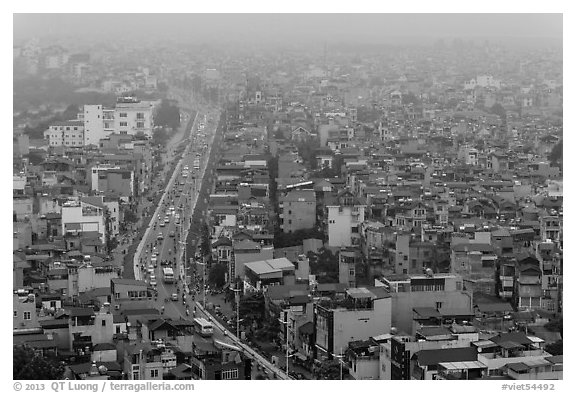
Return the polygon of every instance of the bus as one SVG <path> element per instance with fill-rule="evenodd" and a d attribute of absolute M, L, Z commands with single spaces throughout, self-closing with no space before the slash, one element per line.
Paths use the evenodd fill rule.
<path fill-rule="evenodd" d="M 163 279 L 164 283 L 169 284 L 175 283 L 174 282 L 174 273 L 172 268 L 170 267 L 167 267 L 163 268 Z"/>
<path fill-rule="evenodd" d="M 213 328 L 212 323 L 211 323 L 204 318 L 195 318 L 194 321 L 194 325 L 196 329 L 196 330 L 200 335 L 205 337 L 212 336 L 213 332 Z"/>

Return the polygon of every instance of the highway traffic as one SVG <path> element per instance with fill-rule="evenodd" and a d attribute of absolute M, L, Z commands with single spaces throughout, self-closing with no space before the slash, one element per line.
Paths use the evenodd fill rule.
<path fill-rule="evenodd" d="M 242 349 L 244 354 L 264 369 L 271 378 L 290 379 L 284 371 L 272 364 L 242 341 L 210 315 L 200 301 L 205 293 L 205 283 L 196 283 L 193 277 L 187 277 L 185 259 L 195 259 L 193 255 L 185 255 L 186 241 L 196 206 L 208 165 L 215 135 L 218 127 L 219 113 L 211 111 L 205 114 L 198 112 L 192 125 L 189 142 L 169 181 L 134 257 L 135 279 L 143 279 L 156 289 L 155 305 L 166 318 L 192 320 L 196 317 L 203 317 L 213 324 L 213 339 L 229 345 L 234 345 Z M 203 264 L 197 263 L 195 270 L 203 275 L 207 273 Z M 167 278 L 164 274 L 171 267 L 174 276 Z"/>

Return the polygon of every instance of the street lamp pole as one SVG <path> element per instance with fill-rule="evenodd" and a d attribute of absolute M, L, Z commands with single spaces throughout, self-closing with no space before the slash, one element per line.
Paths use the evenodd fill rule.
<path fill-rule="evenodd" d="M 240 319 L 239 315 L 240 295 L 240 289 L 234 288 L 233 290 L 235 294 L 236 306 L 236 335 L 240 340 Z"/>
<path fill-rule="evenodd" d="M 344 379 L 343 378 L 343 362 L 342 347 L 340 347 L 340 359 L 339 357 L 340 363 L 340 380 Z"/>
<path fill-rule="evenodd" d="M 205 281 L 205 277 L 206 263 L 197 261 L 195 263 L 203 266 L 202 282 L 203 288 L 202 287 L 203 297 L 203 306 L 205 309 L 206 305 L 206 293 L 205 288 L 206 290 Z"/>
<path fill-rule="evenodd" d="M 288 324 L 288 318 L 287 313 L 283 313 L 286 320 L 284 321 L 281 319 L 279 319 L 280 322 L 285 325 L 285 335 L 286 355 L 286 374 L 289 375 L 289 357 L 290 359 L 289 350 L 288 335 L 289 331 Z"/>

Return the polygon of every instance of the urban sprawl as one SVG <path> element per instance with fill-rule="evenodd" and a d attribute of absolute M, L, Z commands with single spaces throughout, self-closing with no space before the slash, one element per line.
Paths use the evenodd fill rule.
<path fill-rule="evenodd" d="M 13 339 L 14 379 L 129 380 L 336 379 L 375 380 L 562 380 L 563 243 L 562 170 L 562 52 L 551 48 L 532 50 L 458 40 L 413 48 L 355 49 L 321 45 L 313 51 L 300 48 L 243 51 L 242 46 L 211 51 L 207 46 L 123 45 L 121 38 L 113 45 L 88 46 L 44 45 L 37 39 L 14 45 L 13 210 Z"/>

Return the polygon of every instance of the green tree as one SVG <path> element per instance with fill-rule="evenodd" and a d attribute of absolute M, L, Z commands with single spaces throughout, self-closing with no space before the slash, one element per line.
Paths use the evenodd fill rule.
<path fill-rule="evenodd" d="M 166 99 L 163 99 L 154 118 L 155 125 L 162 127 L 169 127 L 173 129 L 177 129 L 180 125 L 180 112 L 179 108 L 170 101 Z"/>
<path fill-rule="evenodd" d="M 548 158 L 552 165 L 557 166 L 562 164 L 563 156 L 563 142 L 561 139 L 553 148 Z"/>
<path fill-rule="evenodd" d="M 223 287 L 226 283 L 226 279 L 225 274 L 226 276 L 227 269 L 226 265 L 222 263 L 217 263 L 212 265 L 210 269 L 208 278 L 209 282 L 219 288 Z"/>
<path fill-rule="evenodd" d="M 564 341 L 560 340 L 553 343 L 546 345 L 545 348 L 546 352 L 550 352 L 549 353 L 554 356 L 557 355 L 562 355 L 563 353 L 563 342 Z"/>
<path fill-rule="evenodd" d="M 43 357 L 34 352 L 33 348 L 23 345 L 13 347 L 13 380 L 51 380 L 62 379 L 64 372 L 64 366 L 53 357 Z"/>
<path fill-rule="evenodd" d="M 502 105 L 498 103 L 496 103 L 490 108 L 489 112 L 493 114 L 498 115 L 503 121 L 506 120 L 506 111 Z"/>
<path fill-rule="evenodd" d="M 208 224 L 204 223 L 201 228 L 201 239 L 200 248 L 202 255 L 206 256 L 211 254 L 210 232 L 209 229 Z"/>
<path fill-rule="evenodd" d="M 169 139 L 169 136 L 167 132 L 164 128 L 159 128 L 154 131 L 152 136 L 152 140 L 154 144 L 158 144 L 159 145 L 164 146 L 168 143 Z"/>

